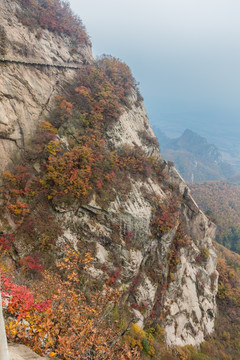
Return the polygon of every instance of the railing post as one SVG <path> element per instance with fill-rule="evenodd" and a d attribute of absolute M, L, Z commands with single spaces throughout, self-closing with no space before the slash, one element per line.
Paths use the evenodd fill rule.
<path fill-rule="evenodd" d="M 6 335 L 5 328 L 4 320 L 3 316 L 2 307 L 1 287 L 1 281 L 0 284 L 0 360 L 9 360 L 8 348 Z"/>

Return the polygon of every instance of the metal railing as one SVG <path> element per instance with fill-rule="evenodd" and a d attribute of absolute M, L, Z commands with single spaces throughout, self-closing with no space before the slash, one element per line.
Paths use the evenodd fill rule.
<path fill-rule="evenodd" d="M 84 66 L 83 65 L 73 64 L 53 63 L 43 63 L 29 60 L 29 61 L 20 60 L 16 59 L 10 59 L 5 57 L 3 58 L 0 57 L 0 63 L 9 63 L 26 65 L 31 66 L 36 66 L 53 67 L 57 68 L 76 69 L 80 69 Z"/>

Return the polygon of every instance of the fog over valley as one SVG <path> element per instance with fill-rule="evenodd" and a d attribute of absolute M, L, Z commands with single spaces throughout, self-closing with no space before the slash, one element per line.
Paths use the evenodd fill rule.
<path fill-rule="evenodd" d="M 95 56 L 105 53 L 118 57 L 129 65 L 136 79 L 140 84 L 140 89 L 143 96 L 151 124 L 158 127 L 170 137 L 177 137 L 187 128 L 197 132 L 211 142 L 217 145 L 227 160 L 235 161 L 232 157 L 240 157 L 240 148 L 238 144 L 240 133 L 239 119 L 240 115 L 239 93 L 240 89 L 240 48 L 239 41 L 240 25 L 239 21 L 240 3 L 234 0 L 199 0 L 195 1 L 189 0 L 152 0 L 148 1 L 142 0 L 106 0 L 102 1 L 92 0 L 85 2 L 77 0 L 71 0 L 70 3 L 75 12 L 81 17 L 93 42 L 93 49 Z"/>

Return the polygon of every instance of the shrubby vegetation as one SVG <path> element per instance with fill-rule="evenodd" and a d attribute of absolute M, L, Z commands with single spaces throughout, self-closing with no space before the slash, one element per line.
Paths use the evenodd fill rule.
<path fill-rule="evenodd" d="M 135 345 L 131 348 L 125 344 L 121 344 L 122 331 L 117 331 L 116 322 L 111 321 L 111 314 L 119 300 L 120 292 L 105 286 L 104 291 L 88 291 L 91 286 L 87 269 L 91 266 L 93 259 L 89 253 L 83 255 L 67 247 L 64 257 L 57 263 L 58 273 L 49 271 L 42 272 L 42 279 L 33 285 L 31 291 L 24 286 L 17 286 L 7 275 L 2 275 L 4 297 L 8 296 L 7 305 L 8 321 L 6 326 L 8 338 L 13 341 L 20 341 L 30 346 L 35 351 L 41 354 L 47 354 L 53 358 L 58 356 L 62 359 L 80 359 L 109 360 L 118 358 L 123 360 L 138 359 L 139 353 Z"/>
<path fill-rule="evenodd" d="M 18 18 L 23 24 L 32 28 L 32 29 L 36 29 L 39 27 L 60 34 L 64 34 L 70 36 L 76 45 L 85 44 L 90 44 L 90 40 L 86 33 L 85 28 L 82 24 L 81 20 L 78 16 L 74 15 L 70 7 L 68 2 L 63 0 L 18 0 L 19 4 L 21 5 L 21 9 L 17 13 Z M 41 33 L 39 32 L 39 37 L 41 37 Z"/>

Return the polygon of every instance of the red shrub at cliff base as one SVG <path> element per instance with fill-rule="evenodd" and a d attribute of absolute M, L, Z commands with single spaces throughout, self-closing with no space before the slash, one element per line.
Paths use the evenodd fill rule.
<path fill-rule="evenodd" d="M 0 274 L 2 287 L 1 289 L 3 300 L 8 298 L 7 305 L 7 311 L 15 316 L 20 320 L 23 319 L 26 315 L 32 311 L 44 311 L 50 308 L 51 303 L 50 299 L 42 302 L 37 302 L 34 297 L 30 290 L 25 286 L 16 284 L 10 277 L 3 274 Z"/>

